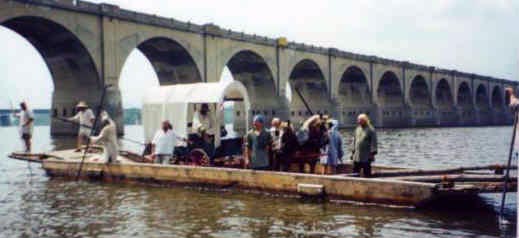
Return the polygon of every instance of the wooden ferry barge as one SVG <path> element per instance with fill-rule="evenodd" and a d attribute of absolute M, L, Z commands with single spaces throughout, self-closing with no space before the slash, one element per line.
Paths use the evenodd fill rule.
<path fill-rule="evenodd" d="M 444 170 L 433 170 L 429 171 L 383 167 L 374 167 L 374 178 L 362 178 L 347 172 L 352 170 L 350 165 L 341 166 L 341 174 L 333 175 L 324 175 L 288 172 L 262 171 L 235 168 L 207 167 L 184 165 L 163 165 L 139 162 L 138 156 L 124 151 L 119 158 L 120 163 L 108 164 L 96 161 L 102 156 L 98 153 L 88 153 L 82 167 L 80 178 L 90 180 L 99 180 L 109 182 L 121 182 L 138 183 L 163 186 L 178 185 L 189 185 L 209 187 L 219 189 L 226 188 L 253 190 L 276 193 L 309 196 L 320 196 L 330 200 L 338 200 L 418 207 L 424 207 L 444 199 L 455 198 L 471 198 L 483 193 L 490 193 L 501 192 L 503 188 L 503 175 L 495 174 L 504 168 L 500 166 L 485 166 Z M 39 162 L 49 176 L 54 177 L 76 178 L 83 153 L 72 150 L 64 150 L 41 154 L 11 154 L 9 158 Z M 515 177 L 511 177 L 508 186 L 508 191 L 516 191 L 517 185 Z M 484 170 L 491 171 L 486 173 L 474 172 Z"/>
<path fill-rule="evenodd" d="M 306 173 L 245 170 L 242 165 L 233 162 L 240 161 L 241 143 L 234 138 L 223 138 L 220 128 L 216 128 L 215 141 L 215 158 L 221 159 L 212 163 L 216 167 L 174 164 L 164 165 L 146 163 L 142 156 L 124 151 L 119 154 L 118 163 L 107 164 L 100 160 L 102 151 L 96 148 L 86 153 L 73 150 L 63 150 L 40 154 L 11 154 L 9 158 L 39 162 L 50 177 L 63 177 L 78 178 L 117 182 L 127 182 L 165 185 L 183 184 L 219 188 L 231 188 L 264 191 L 269 192 L 323 197 L 328 199 L 418 207 L 423 207 L 446 198 L 470 198 L 482 193 L 502 192 L 504 184 L 503 166 L 484 166 L 443 170 L 418 170 L 374 166 L 374 178 L 361 178 L 351 172 L 351 165 L 343 164 L 338 169 L 339 175 L 321 175 Z M 242 132 L 237 138 L 241 138 L 248 127 L 250 104 L 246 88 L 239 82 L 234 80 L 231 84 L 206 83 L 175 85 L 151 89 L 143 103 L 143 123 L 145 139 L 149 140 L 163 119 L 172 118 L 173 128 L 177 134 L 188 137 L 193 123 L 193 114 L 198 103 L 210 103 L 217 117 L 217 125 L 221 125 L 223 115 L 221 106 L 224 101 L 232 100 L 242 113 L 235 120 L 234 130 Z M 516 177 L 509 178 L 508 191 L 516 191 L 517 186 Z M 189 146 L 184 151 L 201 152 L 200 148 Z"/>

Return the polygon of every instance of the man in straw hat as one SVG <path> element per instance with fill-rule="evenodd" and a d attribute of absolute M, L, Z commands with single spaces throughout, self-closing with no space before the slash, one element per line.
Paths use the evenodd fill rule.
<path fill-rule="evenodd" d="M 351 158 L 353 161 L 353 173 L 360 173 L 362 169 L 363 177 L 371 177 L 371 163 L 375 160 L 375 156 L 377 153 L 377 136 L 375 131 L 373 127 L 370 122 L 369 117 L 365 114 L 360 114 L 357 119 L 358 125 L 354 132 L 353 149 Z"/>
<path fill-rule="evenodd" d="M 76 151 L 80 151 L 82 145 L 87 143 L 89 137 L 95 120 L 95 116 L 93 112 L 84 101 L 80 101 L 76 107 L 77 112 L 75 116 L 68 118 L 71 121 L 73 121 L 79 124 L 79 129 L 77 137 L 77 147 Z"/>

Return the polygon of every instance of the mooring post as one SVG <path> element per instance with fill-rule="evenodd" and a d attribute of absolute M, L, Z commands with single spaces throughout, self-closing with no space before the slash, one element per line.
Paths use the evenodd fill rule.
<path fill-rule="evenodd" d="M 503 218 L 505 202 L 506 200 L 506 196 L 508 183 L 511 164 L 511 161 L 513 157 L 513 153 L 516 136 L 516 132 L 518 120 L 518 115 L 519 111 L 515 109 L 514 116 L 514 121 L 513 128 L 512 137 L 509 149 L 509 157 L 508 159 L 506 172 L 504 178 L 504 184 L 502 198 L 501 203 L 500 214 L 501 218 Z"/>

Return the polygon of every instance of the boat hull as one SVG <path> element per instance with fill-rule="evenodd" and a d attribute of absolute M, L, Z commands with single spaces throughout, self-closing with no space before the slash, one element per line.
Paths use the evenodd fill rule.
<path fill-rule="evenodd" d="M 229 188 L 246 189 L 277 193 L 298 194 L 298 185 L 304 184 L 319 185 L 323 187 L 323 196 L 332 200 L 338 200 L 420 207 L 425 205 L 437 196 L 437 188 L 434 184 L 417 182 L 412 182 L 370 178 L 371 179 L 351 177 L 265 171 L 260 171 L 241 169 L 171 165 L 146 164 L 138 163 L 127 163 L 107 164 L 95 162 L 85 162 L 82 168 L 81 177 L 112 182 L 135 182 L 162 185 L 175 185 L 182 184 L 186 185 L 207 186 L 217 188 Z M 77 174 L 79 167 L 79 161 L 48 159 L 43 161 L 42 165 L 49 176 L 74 178 Z"/>

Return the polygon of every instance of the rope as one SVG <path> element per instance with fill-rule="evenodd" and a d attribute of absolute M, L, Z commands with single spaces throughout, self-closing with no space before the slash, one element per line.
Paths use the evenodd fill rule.
<path fill-rule="evenodd" d="M 54 117 L 53 119 L 77 125 L 85 128 L 92 129 L 94 127 L 83 124 L 82 124 L 78 122 L 72 121 L 65 118 L 58 117 Z M 123 137 L 118 138 L 122 140 L 123 140 L 137 144 L 144 146 L 146 145 L 146 144 L 137 140 L 132 139 Z"/>

